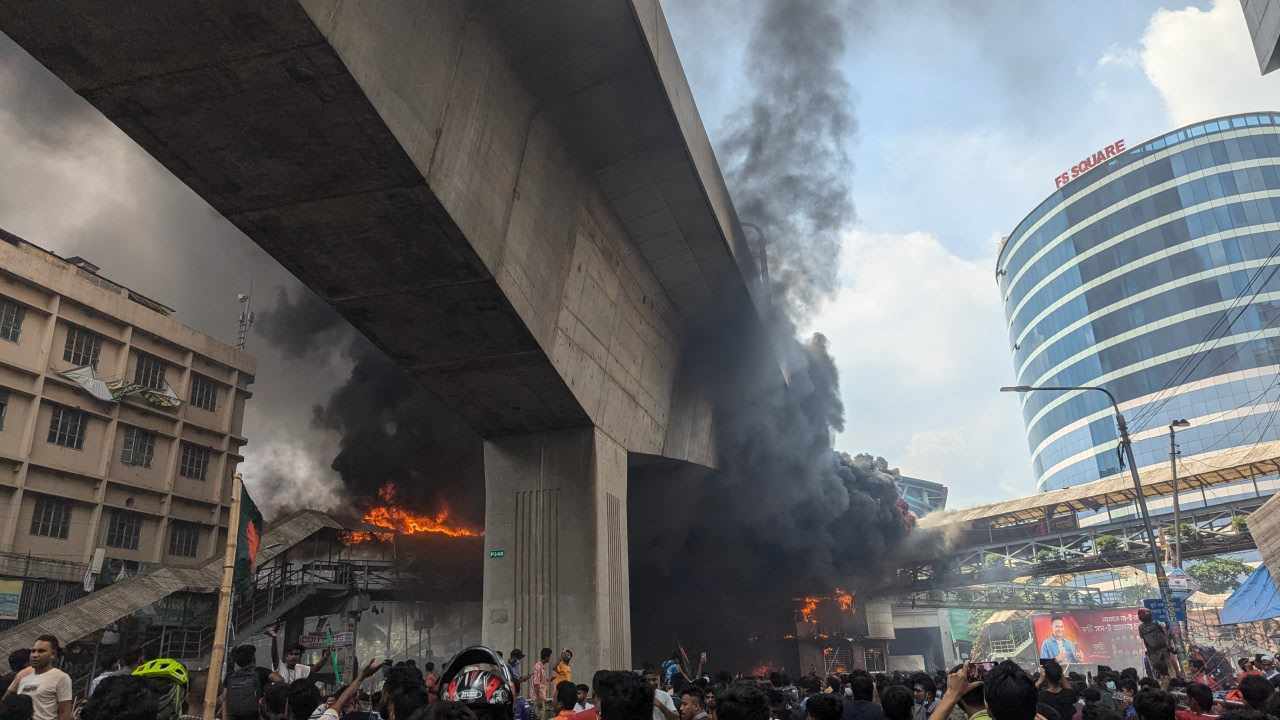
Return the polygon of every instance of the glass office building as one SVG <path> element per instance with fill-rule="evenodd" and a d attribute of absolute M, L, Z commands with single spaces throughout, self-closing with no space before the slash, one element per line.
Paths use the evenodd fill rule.
<path fill-rule="evenodd" d="M 1017 382 L 1024 385 L 1104 386 L 1114 393 L 1130 423 L 1138 468 L 1168 461 L 1168 424 L 1174 419 L 1188 419 L 1192 425 L 1177 432 L 1185 464 L 1194 473 L 1196 457 L 1280 439 L 1280 421 L 1275 420 L 1280 380 L 1280 184 L 1280 113 L 1227 116 L 1183 128 L 1116 154 L 1058 189 L 1022 220 L 1000 248 L 996 276 L 1004 302 Z M 1020 395 L 1035 475 L 1041 491 L 1075 485 L 1119 473 L 1116 428 L 1104 394 L 1094 392 L 1033 392 Z"/>
<path fill-rule="evenodd" d="M 948 493 L 947 487 L 941 484 L 907 476 L 899 475 L 895 481 L 899 495 L 906 503 L 909 509 L 918 517 L 922 517 L 936 510 L 945 509 Z"/>

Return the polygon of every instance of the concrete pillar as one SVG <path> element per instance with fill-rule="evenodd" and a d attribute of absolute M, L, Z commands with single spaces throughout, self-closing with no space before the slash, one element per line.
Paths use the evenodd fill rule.
<path fill-rule="evenodd" d="M 542 647 L 551 647 L 556 655 L 565 647 L 574 650 L 573 675 L 575 682 L 588 682 L 596 669 L 627 669 L 631 667 L 629 576 L 627 541 L 627 453 L 623 447 L 594 427 L 493 439 L 485 442 L 486 504 L 485 558 L 482 642 L 505 653 L 517 647 L 525 651 L 529 667 Z"/>

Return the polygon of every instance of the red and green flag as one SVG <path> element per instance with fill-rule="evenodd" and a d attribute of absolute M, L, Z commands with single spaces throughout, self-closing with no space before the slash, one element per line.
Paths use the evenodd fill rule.
<path fill-rule="evenodd" d="M 263 517 L 247 490 L 241 482 L 237 546 L 233 587 L 240 589 L 251 583 L 256 574 L 258 554 L 260 548 L 264 524 Z"/>

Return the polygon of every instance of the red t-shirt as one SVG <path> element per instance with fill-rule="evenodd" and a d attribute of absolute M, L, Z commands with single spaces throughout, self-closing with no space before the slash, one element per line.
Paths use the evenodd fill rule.
<path fill-rule="evenodd" d="M 593 706 L 593 707 L 571 715 L 568 720 L 599 720 L 599 713 L 598 706 Z"/>
<path fill-rule="evenodd" d="M 1199 713 L 1186 709 L 1178 709 L 1175 713 L 1176 720 L 1218 720 L 1218 716 L 1214 715 Z"/>

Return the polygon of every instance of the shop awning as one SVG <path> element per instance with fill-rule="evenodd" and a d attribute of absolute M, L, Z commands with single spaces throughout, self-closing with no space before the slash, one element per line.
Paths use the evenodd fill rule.
<path fill-rule="evenodd" d="M 1280 617 L 1280 592 L 1277 588 L 1267 567 L 1264 563 L 1259 566 L 1237 590 L 1228 598 L 1219 614 L 1220 622 L 1225 625 L 1239 624 Z"/>

